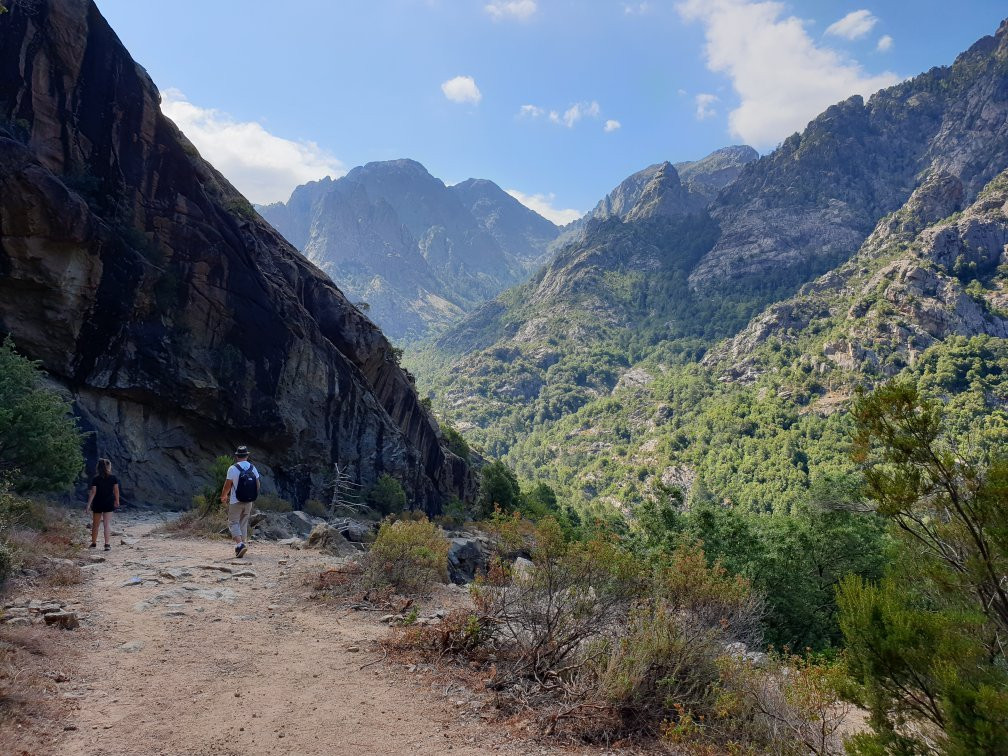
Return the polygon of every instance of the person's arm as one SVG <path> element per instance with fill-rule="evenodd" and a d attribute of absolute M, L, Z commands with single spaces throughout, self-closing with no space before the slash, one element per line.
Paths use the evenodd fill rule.
<path fill-rule="evenodd" d="M 93 500 L 96 494 L 96 487 L 92 485 L 89 490 L 88 500 L 85 509 L 90 512 Z"/>
<path fill-rule="evenodd" d="M 232 487 L 232 482 L 229 477 L 225 482 L 221 493 L 220 500 L 222 504 L 227 504 L 229 499 L 229 495 Z"/>
<path fill-rule="evenodd" d="M 115 483 L 113 488 L 114 498 L 114 509 L 118 509 L 120 505 L 120 492 L 119 483 Z"/>

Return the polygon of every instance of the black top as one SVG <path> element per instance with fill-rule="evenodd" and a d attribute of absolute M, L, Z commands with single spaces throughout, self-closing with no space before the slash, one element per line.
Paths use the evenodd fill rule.
<path fill-rule="evenodd" d="M 118 479 L 113 475 L 105 476 L 98 475 L 93 478 L 91 485 L 96 491 L 92 506 L 92 511 L 111 511 L 114 509 L 115 499 L 113 488 L 119 483 Z"/>

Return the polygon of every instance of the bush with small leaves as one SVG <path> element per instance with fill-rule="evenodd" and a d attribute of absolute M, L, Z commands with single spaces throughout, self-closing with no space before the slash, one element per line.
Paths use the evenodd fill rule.
<path fill-rule="evenodd" d="M 403 511 L 407 505 L 407 499 L 406 494 L 400 482 L 387 473 L 383 473 L 367 493 L 366 500 L 368 505 L 381 514 L 391 514 Z"/>
<path fill-rule="evenodd" d="M 383 523 L 375 540 L 364 559 L 364 583 L 374 588 L 390 586 L 401 594 L 426 594 L 435 582 L 446 582 L 448 578 L 448 558 L 449 542 L 438 527 L 433 523 L 424 518 L 419 520 L 402 520 Z"/>

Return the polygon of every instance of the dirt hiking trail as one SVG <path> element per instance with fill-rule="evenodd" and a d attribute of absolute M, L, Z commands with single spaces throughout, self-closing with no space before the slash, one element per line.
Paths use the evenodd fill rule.
<path fill-rule="evenodd" d="M 374 618 L 307 601 L 305 575 L 333 564 L 336 558 L 269 543 L 254 543 L 245 559 L 233 560 L 229 543 L 149 534 L 157 521 L 149 516 L 118 517 L 112 551 L 97 553 L 106 559 L 86 568 L 91 577 L 71 591 L 86 613 L 81 627 L 72 632 L 80 652 L 76 674 L 61 687 L 61 696 L 75 703 L 59 753 L 99 755 L 126 754 L 407 754 L 548 753 L 553 749 L 510 741 L 505 730 L 481 726 L 478 707 L 465 693 L 445 691 L 443 685 L 387 662 L 361 667 L 384 656 L 376 641 L 389 631 Z"/>

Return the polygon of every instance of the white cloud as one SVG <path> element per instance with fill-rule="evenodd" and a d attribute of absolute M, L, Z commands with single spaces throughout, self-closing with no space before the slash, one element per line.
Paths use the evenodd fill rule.
<path fill-rule="evenodd" d="M 841 37 L 850 40 L 855 40 L 867 35 L 876 24 L 878 20 L 869 10 L 861 9 L 849 13 L 845 16 L 832 24 L 826 29 L 825 34 Z"/>
<path fill-rule="evenodd" d="M 621 128 L 621 124 L 618 120 L 610 119 L 605 122 L 603 128 L 604 132 L 609 133 L 619 130 Z"/>
<path fill-rule="evenodd" d="M 884 35 L 878 40 L 876 49 L 880 52 L 885 52 L 889 51 L 892 47 L 894 41 L 892 36 L 888 35 Z"/>
<path fill-rule="evenodd" d="M 687 94 L 686 90 L 680 87 L 677 91 L 678 95 L 683 96 Z"/>
<path fill-rule="evenodd" d="M 567 109 L 559 120 L 568 128 L 572 128 L 577 122 L 586 117 L 598 118 L 600 113 L 600 106 L 596 100 L 591 102 L 586 102 L 576 103 Z M 550 119 L 556 121 L 553 117 L 553 112 Z"/>
<path fill-rule="evenodd" d="M 482 95 L 474 80 L 471 76 L 462 76 L 460 75 L 446 81 L 441 84 L 442 91 L 448 100 L 458 103 L 468 103 L 477 104 L 482 100 Z"/>
<path fill-rule="evenodd" d="M 585 118 L 599 119 L 601 112 L 601 107 L 597 101 L 584 101 L 573 104 L 562 113 L 555 109 L 547 109 L 531 104 L 522 105 L 519 110 L 518 116 L 524 118 L 535 119 L 545 116 L 552 123 L 572 128 L 581 120 Z M 619 121 L 606 121 L 604 128 L 607 132 L 620 128 Z"/>
<path fill-rule="evenodd" d="M 890 72 L 875 75 L 866 74 L 861 65 L 831 49 L 819 46 L 808 36 L 803 21 L 793 16 L 783 16 L 786 4 L 772 0 L 754 2 L 743 0 L 686 0 L 677 6 L 683 19 L 701 22 L 705 28 L 707 67 L 728 76 L 741 103 L 728 115 L 731 133 L 757 148 L 771 146 L 795 131 L 802 130 L 809 120 L 830 105 L 856 94 L 866 95 L 900 81 L 900 77 Z"/>
<path fill-rule="evenodd" d="M 287 200 L 294 188 L 301 184 L 328 176 L 339 177 L 347 171 L 335 156 L 310 141 L 294 141 L 271 134 L 258 122 L 239 122 L 227 113 L 194 105 L 177 88 L 162 91 L 162 111 L 179 127 L 205 158 L 251 201 L 260 204 Z"/>
<path fill-rule="evenodd" d="M 496 0 L 485 5 L 484 9 L 494 21 L 499 21 L 507 19 L 514 19 L 523 21 L 528 19 L 537 12 L 537 4 L 536 0 Z"/>
<path fill-rule="evenodd" d="M 554 193 L 529 195 L 515 189 L 506 189 L 507 193 L 529 208 L 558 225 L 565 225 L 581 217 L 583 213 L 573 209 L 558 209 L 552 206 L 555 199 Z"/>
<path fill-rule="evenodd" d="M 713 106 L 719 99 L 715 94 L 702 93 L 695 96 L 696 110 L 696 119 L 703 120 L 715 116 L 717 112 Z"/>
<path fill-rule="evenodd" d="M 624 13 L 627 15 L 644 15 L 648 13 L 652 10 L 652 6 L 650 2 L 640 2 L 638 3 L 624 3 Z"/>

